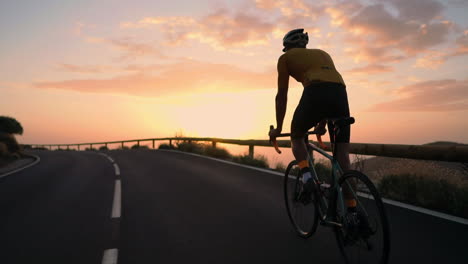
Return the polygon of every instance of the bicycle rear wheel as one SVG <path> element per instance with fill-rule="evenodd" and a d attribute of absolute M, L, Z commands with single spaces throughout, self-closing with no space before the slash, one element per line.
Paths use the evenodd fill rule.
<path fill-rule="evenodd" d="M 346 171 L 343 176 L 339 179 L 339 185 L 342 191 L 346 188 L 350 188 L 350 186 L 355 186 L 354 190 L 350 191 L 356 200 L 357 204 L 356 212 L 354 216 L 359 216 L 354 218 L 347 212 L 347 208 L 340 208 L 340 204 L 337 204 L 337 222 L 342 223 L 343 227 L 337 227 L 334 229 L 337 241 L 341 252 L 347 264 L 348 263 L 370 263 L 387 264 L 390 248 L 390 242 L 389 225 L 386 212 L 379 194 L 376 188 L 367 176 L 358 171 Z M 349 221 L 357 218 L 359 221 Z"/>
<path fill-rule="evenodd" d="M 303 238 L 308 238 L 316 231 L 319 217 L 315 195 L 312 195 L 309 203 L 306 202 L 306 198 L 301 196 L 303 186 L 301 173 L 296 161 L 292 161 L 288 166 L 285 173 L 284 182 L 284 196 L 287 212 L 290 220 L 298 235 Z"/>

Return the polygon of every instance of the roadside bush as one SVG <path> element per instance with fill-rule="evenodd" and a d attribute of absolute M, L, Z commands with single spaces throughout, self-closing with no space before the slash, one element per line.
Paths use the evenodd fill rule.
<path fill-rule="evenodd" d="M 201 144 L 190 142 L 180 142 L 178 143 L 177 144 L 177 149 L 183 151 L 199 154 L 203 154 L 203 147 Z"/>
<path fill-rule="evenodd" d="M 174 149 L 176 148 L 172 145 L 166 144 L 160 144 L 158 148 L 159 149 Z"/>
<path fill-rule="evenodd" d="M 6 144 L 2 142 L 0 142 L 0 158 L 7 157 L 9 153 L 8 150 L 8 148 Z"/>
<path fill-rule="evenodd" d="M 280 163 L 277 163 L 274 169 L 277 171 L 285 173 L 284 172 L 286 171 L 286 167 L 283 163 L 279 162 Z"/>
<path fill-rule="evenodd" d="M 97 151 L 97 149 L 95 148 L 91 148 L 87 147 L 89 148 L 85 148 L 85 151 Z M 60 149 L 59 148 L 59 150 L 60 150 Z"/>
<path fill-rule="evenodd" d="M 0 116 L 0 132 L 6 133 L 9 134 L 20 134 L 20 136 L 23 132 L 23 128 L 19 122 L 15 119 L 11 117 L 4 116 Z"/>
<path fill-rule="evenodd" d="M 248 155 L 243 155 L 239 156 L 235 156 L 233 157 L 233 161 L 239 163 L 248 165 L 253 166 L 264 168 L 268 168 L 268 164 L 266 159 L 265 157 L 260 155 L 255 158 L 252 158 Z"/>
<path fill-rule="evenodd" d="M 102 146 L 98 149 L 101 151 L 105 151 L 109 150 L 107 146 Z"/>
<path fill-rule="evenodd" d="M 388 175 L 383 177 L 377 187 L 383 196 L 392 199 L 431 209 L 450 214 L 456 215 L 461 217 L 468 218 L 468 186 L 458 186 L 443 179 L 437 179 L 407 174 L 402 175 Z"/>
<path fill-rule="evenodd" d="M 232 156 L 227 150 L 223 148 L 219 148 L 211 146 L 205 146 L 204 150 L 204 154 L 208 156 L 221 159 L 231 159 L 232 157 Z"/>
<path fill-rule="evenodd" d="M 330 179 L 332 172 L 330 166 L 321 162 L 315 162 L 314 165 L 315 170 L 319 179 L 323 181 L 323 180 L 327 181 Z"/>
<path fill-rule="evenodd" d="M 2 142 L 6 145 L 9 152 L 12 153 L 20 152 L 21 148 L 13 134 L 6 133 L 4 132 L 0 132 L 0 142 Z"/>
<path fill-rule="evenodd" d="M 132 146 L 131 149 L 149 149 L 148 146 L 144 145 L 140 145 L 136 144 Z"/>

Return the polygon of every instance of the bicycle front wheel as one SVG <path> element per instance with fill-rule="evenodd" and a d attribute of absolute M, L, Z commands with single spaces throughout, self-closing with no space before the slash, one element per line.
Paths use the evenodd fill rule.
<path fill-rule="evenodd" d="M 339 186 L 344 196 L 353 197 L 357 202 L 357 206 L 355 212 L 349 212 L 344 204 L 339 204 L 344 200 L 338 199 L 337 210 L 337 222 L 341 223 L 343 227 L 336 227 L 334 231 L 341 252 L 347 264 L 348 263 L 370 263 L 387 264 L 390 247 L 390 242 L 389 225 L 386 212 L 381 198 L 377 190 L 374 185 L 367 176 L 358 171 L 346 171 L 339 181 Z"/>
<path fill-rule="evenodd" d="M 284 182 L 284 196 L 287 212 L 290 220 L 297 234 L 303 238 L 308 238 L 316 231 L 319 217 L 317 209 L 317 200 L 315 194 L 310 197 L 303 197 L 302 190 L 303 186 L 301 173 L 296 161 L 292 161 L 288 166 L 285 173 Z"/>

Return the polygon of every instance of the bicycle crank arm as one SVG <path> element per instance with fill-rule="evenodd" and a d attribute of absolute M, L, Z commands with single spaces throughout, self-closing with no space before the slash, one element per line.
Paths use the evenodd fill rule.
<path fill-rule="evenodd" d="M 340 228 L 344 226 L 340 223 L 334 222 L 335 221 L 322 220 L 320 223 L 321 225 L 329 227 L 340 227 Z"/>

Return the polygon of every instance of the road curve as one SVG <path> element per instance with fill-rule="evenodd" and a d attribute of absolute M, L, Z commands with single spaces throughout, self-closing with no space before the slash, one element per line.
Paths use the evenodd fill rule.
<path fill-rule="evenodd" d="M 103 249 L 109 242 L 111 235 L 110 215 L 111 213 L 114 178 L 114 170 L 111 163 L 107 161 L 105 157 L 92 152 L 41 151 L 33 153 L 40 156 L 41 162 L 34 166 L 4 178 L 0 179 L 0 263 L 101 263 Z"/>
<path fill-rule="evenodd" d="M 307 240 L 296 237 L 291 227 L 284 208 L 282 194 L 282 177 L 183 153 L 145 150 L 106 151 L 119 166 L 122 190 L 122 216 L 120 222 L 118 242 L 113 244 L 118 248 L 118 263 L 292 263 L 308 261 L 316 263 L 342 263 L 332 230 L 319 227 L 317 234 Z M 22 172 L 0 180 L 0 263 L 57 263 L 101 263 L 103 250 L 113 235 L 110 222 L 115 174 L 114 166 L 103 156 L 90 152 L 44 152 L 36 152 L 41 158 L 41 163 Z M 462 263 L 468 259 L 468 254 L 465 250 L 468 240 L 468 226 L 393 206 L 387 205 L 391 223 L 392 239 L 390 263 Z"/>

